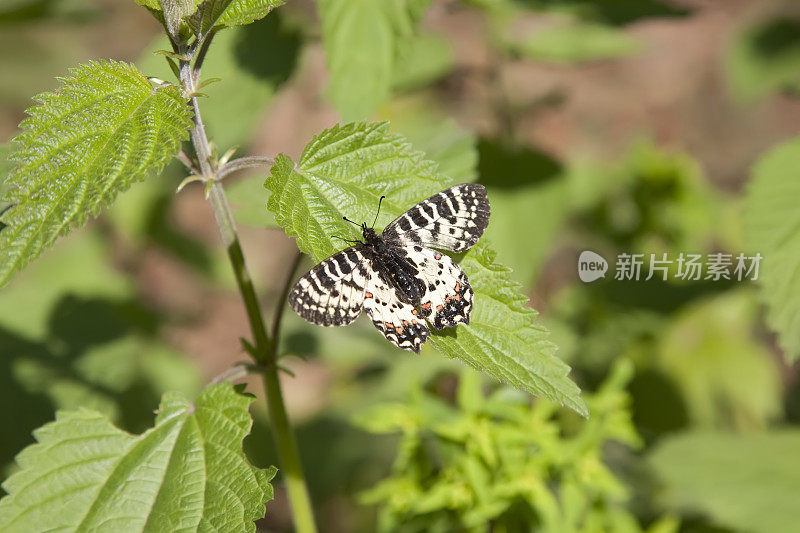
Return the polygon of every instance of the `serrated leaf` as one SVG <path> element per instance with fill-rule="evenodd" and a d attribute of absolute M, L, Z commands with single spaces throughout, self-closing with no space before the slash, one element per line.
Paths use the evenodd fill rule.
<path fill-rule="evenodd" d="M 249 24 L 264 17 L 273 9 L 285 3 L 285 0 L 205 0 L 196 13 L 187 19 L 190 26 L 197 32 L 204 34 L 213 28 L 240 26 Z"/>
<path fill-rule="evenodd" d="M 22 131 L 14 140 L 19 148 L 12 157 L 17 165 L 7 178 L 7 191 L 0 200 L 14 204 L 0 218 L 7 226 L 0 233 L 0 285 L 5 284 L 14 272 L 22 268 L 53 244 L 57 237 L 84 223 L 90 214 L 97 215 L 102 207 L 111 203 L 119 193 L 151 173 L 160 170 L 168 159 L 178 151 L 180 141 L 188 136 L 191 114 L 177 86 L 155 87 L 131 65 L 117 62 L 93 63 L 72 70 L 72 75 L 62 80 L 62 86 L 55 93 L 43 93 L 36 98 L 41 104 L 28 110 L 29 117 L 21 125 Z"/>
<path fill-rule="evenodd" d="M 762 257 L 758 281 L 761 287 L 761 297 L 767 306 L 767 320 L 770 326 L 778 332 L 780 345 L 789 361 L 796 361 L 800 353 L 800 304 L 796 297 L 800 289 L 800 278 L 797 274 L 800 269 L 800 209 L 796 200 L 800 194 L 800 180 L 794 171 L 800 163 L 800 138 L 778 145 L 761 158 L 754 167 L 745 202 L 745 236 L 748 247 L 752 254 L 760 253 Z"/>
<path fill-rule="evenodd" d="M 388 123 L 353 123 L 326 130 L 311 141 L 296 166 L 285 154 L 278 157 L 265 184 L 272 192 L 267 205 L 288 235 L 296 237 L 299 249 L 320 261 L 342 247 L 336 236 L 352 236 L 352 226 L 341 219 L 345 215 L 357 221 L 373 219 L 380 195 L 386 195 L 377 225 L 381 227 L 416 203 L 450 185 L 451 180 L 437 172 L 435 163 L 426 160 L 401 136 L 388 133 Z M 570 368 L 555 356 L 555 346 L 547 340 L 548 331 L 536 320 L 536 312 L 526 306 L 527 298 L 519 292 L 519 286 L 511 280 L 508 269 L 494 262 L 494 253 L 483 241 L 466 253 L 460 263 L 469 276 L 475 292 L 475 304 L 470 324 L 433 337 L 432 343 L 449 357 L 455 357 L 497 378 L 586 414 L 586 407 L 575 384 L 567 376 Z"/>
<path fill-rule="evenodd" d="M 264 505 L 272 496 L 271 478 L 275 472 L 274 468 L 263 470 L 252 466 L 243 454 L 241 443 L 253 424 L 247 409 L 253 398 L 239 393 L 228 383 L 205 389 L 194 406 L 178 393 L 165 393 L 153 428 L 136 437 L 116 428 L 100 414 L 87 410 L 58 412 L 56 421 L 34 431 L 38 443 L 23 450 L 16 459 L 21 469 L 2 485 L 10 495 L 0 501 L 0 530 L 11 532 L 40 531 L 45 523 L 48 530 L 83 531 L 118 528 L 143 531 L 255 531 L 254 521 L 264 516 Z"/>
<path fill-rule="evenodd" d="M 150 9 L 160 9 L 163 13 L 164 23 L 168 32 L 176 41 L 179 35 L 181 23 L 185 17 L 192 15 L 204 0 L 144 0 L 144 2 L 136 0 L 141 4 Z M 152 4 L 156 4 L 158 7 L 154 8 Z"/>
<path fill-rule="evenodd" d="M 795 458 L 800 445 L 800 433 L 795 428 L 742 435 L 711 432 L 688 433 L 667 439 L 650 454 L 648 461 L 660 478 L 665 489 L 663 496 L 664 503 L 708 513 L 718 523 L 739 531 L 774 533 L 796 531 L 800 513 L 797 502 L 800 498 L 800 465 Z"/>

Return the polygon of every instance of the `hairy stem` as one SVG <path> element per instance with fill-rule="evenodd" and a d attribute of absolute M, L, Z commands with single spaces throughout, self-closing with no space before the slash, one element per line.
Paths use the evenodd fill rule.
<path fill-rule="evenodd" d="M 217 173 L 218 179 L 221 179 L 231 173 L 242 169 L 263 166 L 274 165 L 274 159 L 262 156 L 248 156 L 232 160 L 220 167 Z"/>
<path fill-rule="evenodd" d="M 208 197 L 246 309 L 255 348 L 253 355 L 259 365 L 263 370 L 269 414 L 278 450 L 296 531 L 300 533 L 312 533 L 316 531 L 310 499 L 294 435 L 290 425 L 278 377 L 277 356 L 277 346 L 269 337 L 253 283 L 247 268 L 231 210 L 219 179 L 218 172 L 205 131 L 196 97 L 191 96 L 190 103 L 194 112 L 194 126 L 191 132 L 191 139 L 196 152 L 202 175 L 209 185 Z M 199 63 L 192 68 L 189 61 L 181 61 L 180 67 L 181 81 L 185 93 L 190 95 L 194 93 L 199 76 Z M 201 56 L 197 58 L 201 63 L 211 36 L 207 36 Z"/>

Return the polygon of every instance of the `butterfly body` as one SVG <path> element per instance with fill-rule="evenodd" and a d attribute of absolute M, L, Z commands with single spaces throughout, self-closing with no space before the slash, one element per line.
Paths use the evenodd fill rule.
<path fill-rule="evenodd" d="M 362 241 L 325 259 L 299 280 L 290 293 L 289 303 L 298 314 L 309 322 L 325 326 L 345 325 L 354 321 L 362 309 L 366 311 L 376 328 L 391 342 L 401 348 L 417 352 L 430 334 L 427 321 L 436 329 L 455 326 L 460 323 L 468 324 L 472 307 L 473 292 L 466 275 L 454 261 L 434 248 L 460 252 L 475 244 L 488 224 L 489 205 L 483 185 L 465 184 L 449 188 L 417 204 L 388 225 L 381 234 L 362 223 Z"/>
<path fill-rule="evenodd" d="M 404 302 L 417 306 L 424 292 L 424 287 L 418 277 L 419 272 L 415 265 L 404 256 L 402 243 L 387 241 L 372 228 L 364 227 L 363 232 L 364 241 L 361 245 L 361 251 L 369 260 L 373 269 L 384 282 L 394 287 L 399 298 Z"/>

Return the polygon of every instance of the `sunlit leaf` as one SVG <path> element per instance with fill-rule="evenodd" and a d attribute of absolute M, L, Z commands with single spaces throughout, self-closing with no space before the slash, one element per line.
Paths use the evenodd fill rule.
<path fill-rule="evenodd" d="M 296 165 L 285 155 L 278 156 L 265 185 L 272 192 L 267 205 L 290 236 L 296 237 L 299 249 L 320 261 L 342 247 L 335 237 L 351 235 L 353 228 L 341 219 L 345 215 L 357 221 L 372 219 L 380 195 L 386 195 L 378 222 L 378 227 L 387 223 L 412 205 L 450 185 L 452 180 L 436 172 L 436 164 L 426 160 L 401 136 L 388 133 L 387 123 L 354 123 L 329 129 L 313 139 Z M 518 284 L 511 280 L 508 269 L 494 262 L 495 253 L 483 242 L 465 254 L 461 264 L 471 281 L 476 296 L 470 324 L 451 332 L 434 336 L 432 343 L 440 350 L 513 385 L 570 407 L 583 414 L 587 412 L 578 388 L 567 376 L 570 368 L 555 356 L 556 347 L 547 340 L 547 330 L 536 320 L 536 311 L 526 306 L 527 298 L 520 293 Z"/>
<path fill-rule="evenodd" d="M 283 4 L 286 0 L 167 0 L 167 5 L 173 7 L 175 17 L 182 20 L 187 16 L 186 21 L 194 31 L 206 34 L 211 28 L 229 27 L 249 24 L 266 16 L 272 9 Z M 141 5 L 161 16 L 159 12 L 163 11 L 162 0 L 135 0 Z"/>
<path fill-rule="evenodd" d="M 206 388 L 194 405 L 176 392 L 164 396 L 153 428 L 138 436 L 120 431 L 100 414 L 86 410 L 60 412 L 55 421 L 35 431 L 37 443 L 23 450 L 16 458 L 21 470 L 3 484 L 9 495 L 0 501 L 0 527 L 5 531 L 39 531 L 45 523 L 48 529 L 64 531 L 84 531 L 105 528 L 156 531 L 255 531 L 254 521 L 264 516 L 264 503 L 273 497 L 269 482 L 276 469 L 263 470 L 250 465 L 242 451 L 242 441 L 253 424 L 247 409 L 253 397 L 237 393 L 229 383 Z"/>
<path fill-rule="evenodd" d="M 7 226 L 0 233 L 0 284 L 6 283 L 14 272 L 21 269 L 55 242 L 57 237 L 84 223 L 90 214 L 97 215 L 102 207 L 112 202 L 119 192 L 161 168 L 178 149 L 180 141 L 187 137 L 191 114 L 177 86 L 155 87 L 130 64 L 102 61 L 75 68 L 57 92 L 40 94 L 37 98 L 39 105 L 28 110 L 30 116 L 21 125 L 22 131 L 15 139 L 17 150 L 12 158 L 17 165 L 6 180 L 7 191 L 0 200 L 13 204 L 0 218 Z"/>
<path fill-rule="evenodd" d="M 215 27 L 229 27 L 249 24 L 266 16 L 272 9 L 283 4 L 285 0 L 206 0 L 198 10 L 188 21 L 192 27 L 204 33 Z"/>

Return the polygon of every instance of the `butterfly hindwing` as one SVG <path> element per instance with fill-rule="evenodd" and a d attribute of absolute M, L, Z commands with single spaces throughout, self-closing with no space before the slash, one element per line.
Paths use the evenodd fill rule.
<path fill-rule="evenodd" d="M 454 327 L 460 323 L 468 324 L 473 303 L 473 291 L 466 275 L 456 263 L 448 256 L 420 245 L 412 245 L 405 250 L 408 260 L 418 269 L 418 277 L 424 284 L 425 290 L 420 300 L 420 312 L 438 330 L 448 327 Z"/>
<path fill-rule="evenodd" d="M 338 252 L 317 265 L 295 284 L 289 296 L 289 304 L 301 317 L 312 323 L 325 326 L 336 326 L 350 324 L 357 318 L 363 308 L 365 288 L 367 283 L 369 264 L 359 246 L 354 246 Z"/>
<path fill-rule="evenodd" d="M 417 309 L 411 304 L 401 301 L 397 294 L 396 289 L 384 281 L 378 272 L 372 270 L 364 295 L 364 308 L 375 326 L 389 341 L 401 348 L 419 353 L 420 348 L 430 334 L 428 327 Z"/>
<path fill-rule="evenodd" d="M 487 227 L 490 213 L 490 208 L 485 188 L 479 184 L 461 184 L 449 188 L 415 205 L 388 225 L 383 232 L 383 237 L 388 241 L 411 242 L 435 248 L 458 252 L 464 251 L 476 243 Z"/>

